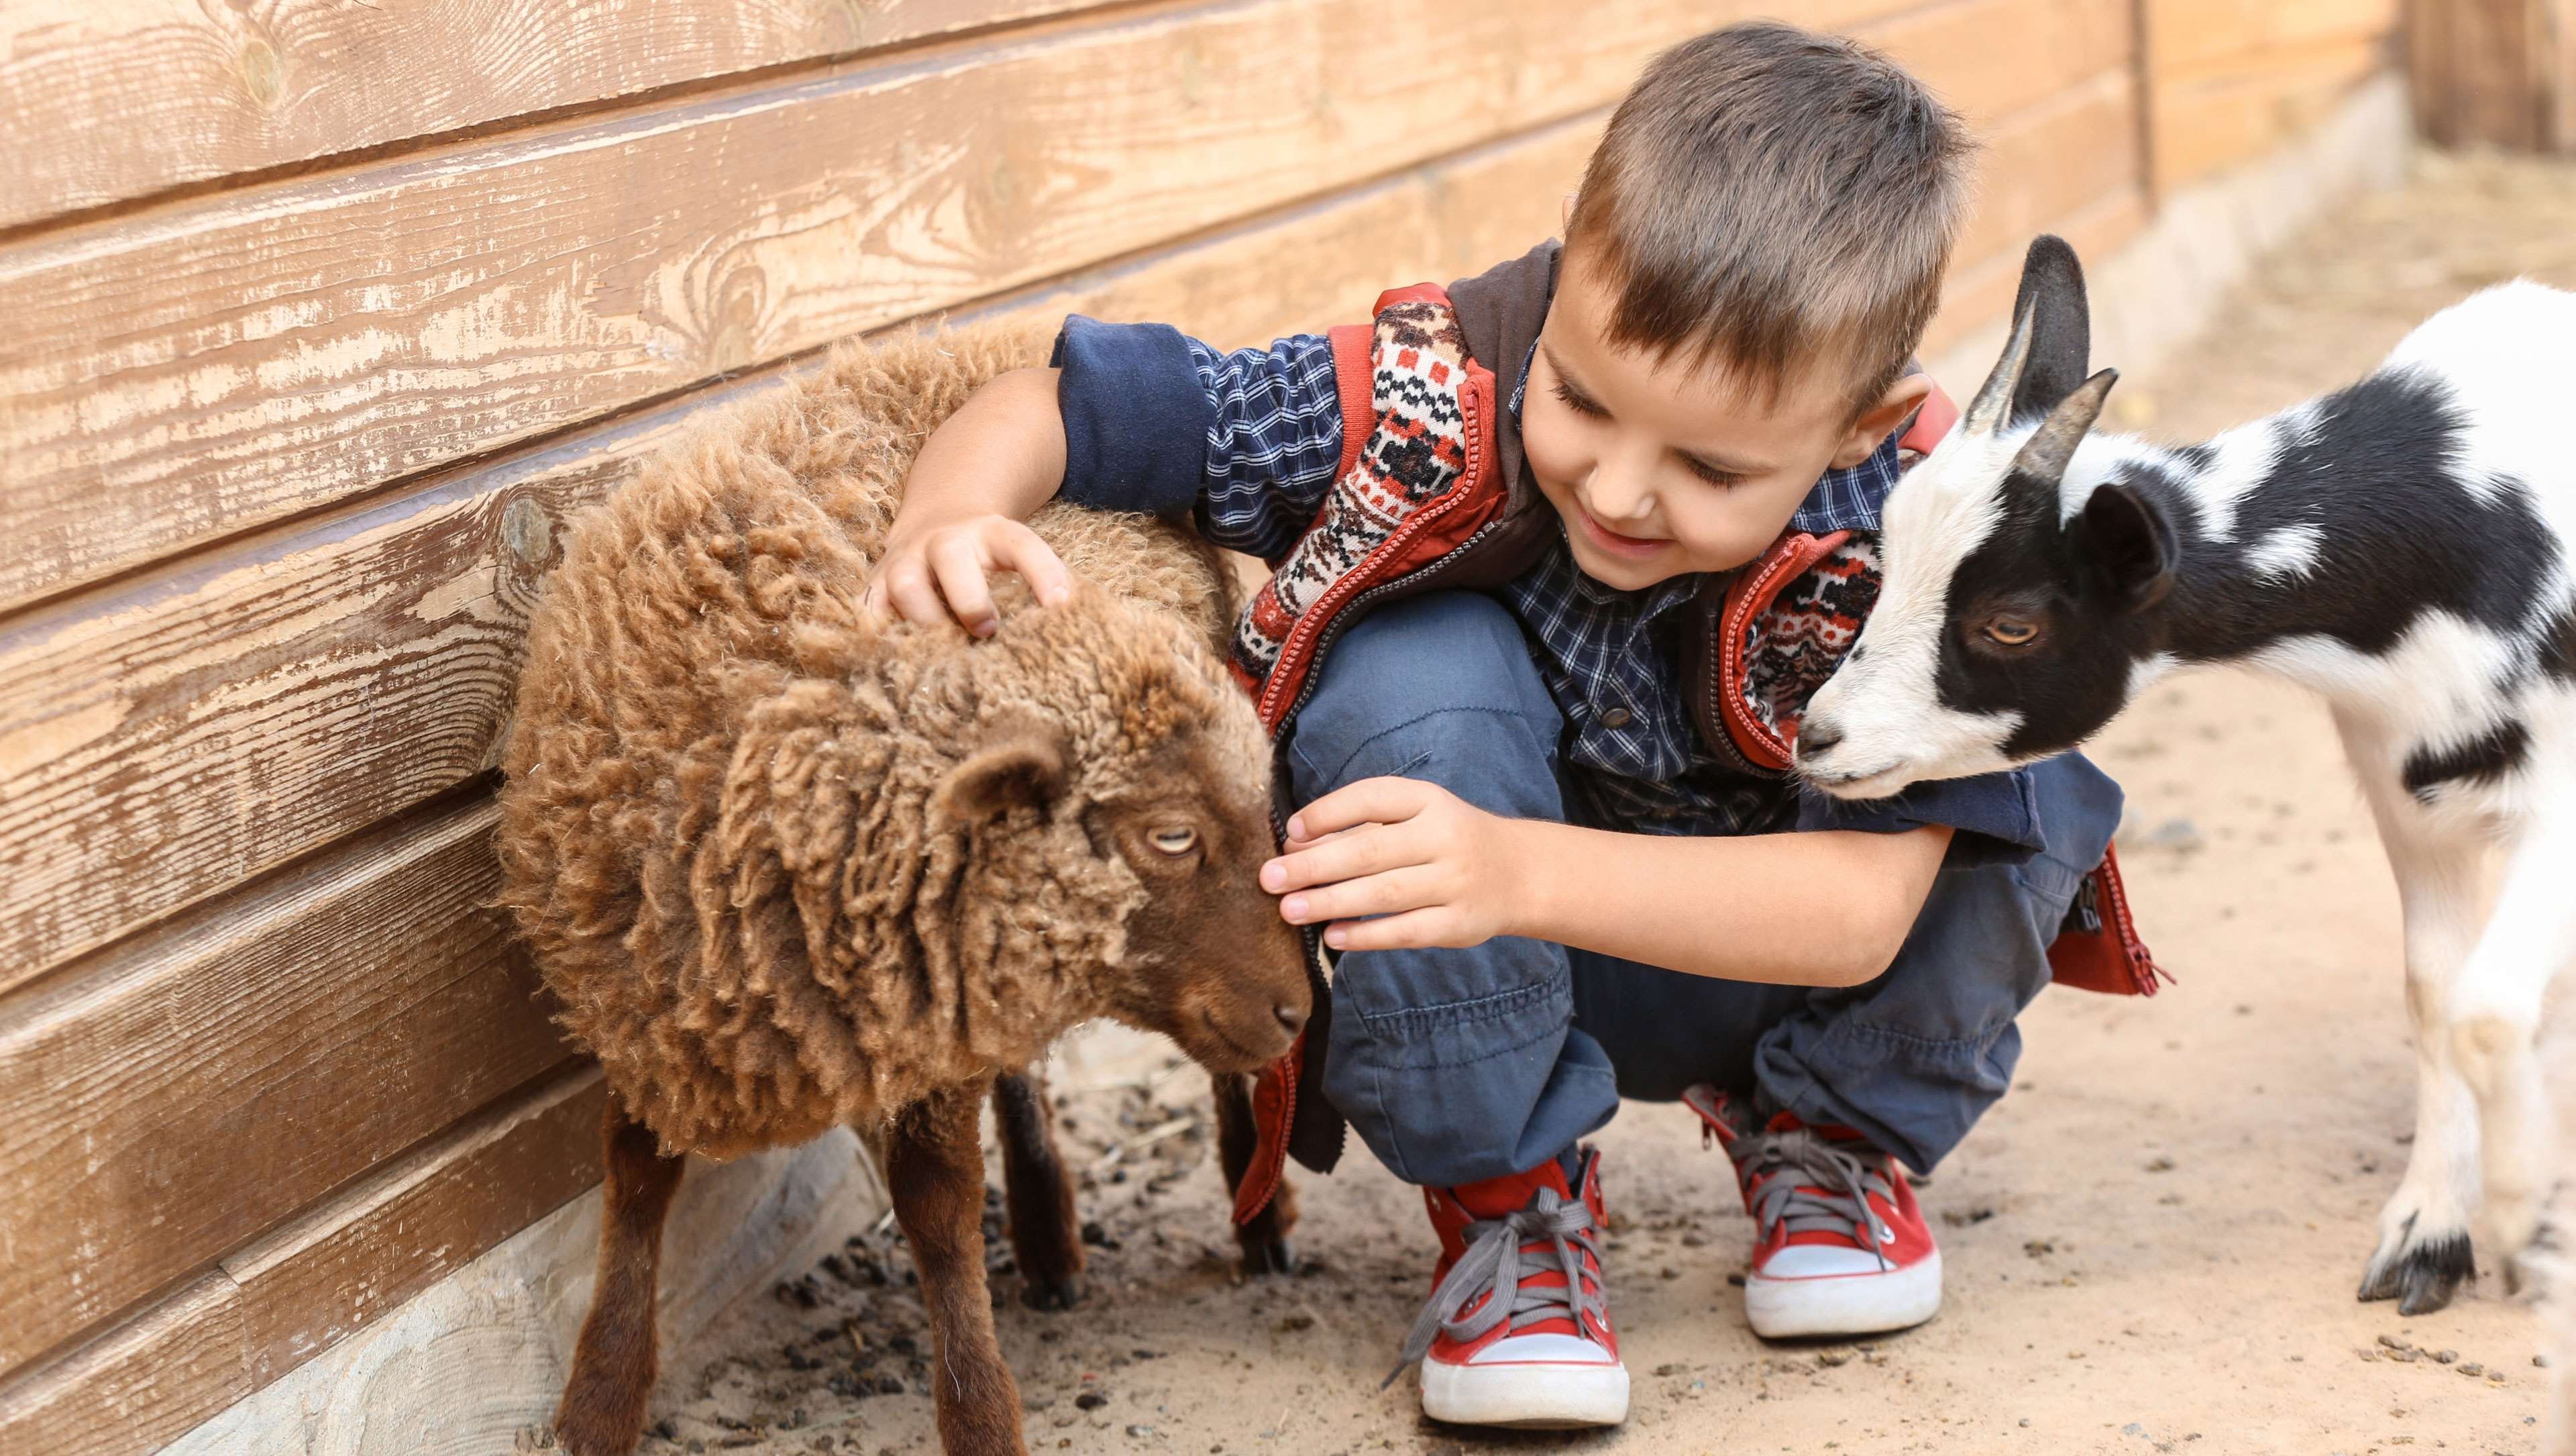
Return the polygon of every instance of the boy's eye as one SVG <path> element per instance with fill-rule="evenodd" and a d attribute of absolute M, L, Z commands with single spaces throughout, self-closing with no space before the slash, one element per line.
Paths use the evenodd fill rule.
<path fill-rule="evenodd" d="M 1720 469 L 1692 456 L 1682 456 L 1683 462 L 1690 473 L 1704 481 L 1718 486 L 1734 486 L 1742 483 L 1744 477 L 1737 473 Z"/>
<path fill-rule="evenodd" d="M 1554 383 L 1552 392 L 1557 399 L 1578 413 L 1592 418 L 1608 418 L 1608 411 L 1592 400 L 1574 391 L 1568 383 L 1561 378 Z"/>

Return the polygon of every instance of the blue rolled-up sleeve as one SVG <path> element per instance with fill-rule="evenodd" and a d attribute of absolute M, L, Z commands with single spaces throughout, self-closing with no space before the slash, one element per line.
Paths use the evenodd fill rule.
<path fill-rule="evenodd" d="M 2019 863 L 2048 848 L 2034 774 L 2025 769 L 1958 779 L 1926 781 L 1885 799 L 1852 802 L 1802 788 L 1798 808 L 1797 829 L 1893 833 L 1942 824 L 1956 831 L 1946 864 Z"/>
<path fill-rule="evenodd" d="M 1190 515 L 1200 498 L 1207 441 L 1217 408 L 1201 380 L 1188 339 L 1177 330 L 1162 324 L 1107 324 L 1077 314 L 1066 319 L 1049 362 L 1060 371 L 1058 393 L 1066 444 L 1066 469 L 1059 497 L 1095 509 L 1147 512 L 1173 518 Z"/>

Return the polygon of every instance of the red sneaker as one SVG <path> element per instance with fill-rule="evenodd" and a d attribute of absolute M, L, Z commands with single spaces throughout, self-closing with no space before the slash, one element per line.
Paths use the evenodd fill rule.
<path fill-rule="evenodd" d="M 1716 1089 L 1702 1084 L 1683 1095 L 1733 1160 L 1745 1206 L 1756 1221 L 1756 1240 L 1745 1288 L 1746 1312 L 1754 1332 L 1766 1338 L 1883 1333 L 1923 1323 L 1938 1312 L 1941 1296 L 1940 1255 L 1904 1173 L 1891 1158 L 1848 1128 L 1807 1125 L 1784 1111 L 1756 1132 L 1749 1109 L 1732 1107 Z"/>
<path fill-rule="evenodd" d="M 1561 1428 L 1620 1424 L 1628 1408 L 1628 1380 L 1607 1311 L 1596 1234 L 1604 1217 L 1596 1150 L 1582 1152 L 1581 1197 L 1572 1196 L 1557 1160 L 1510 1178 L 1423 1192 L 1442 1248 L 1432 1298 L 1408 1336 L 1396 1374 L 1419 1360 L 1423 1411 L 1435 1421 L 1478 1425 Z"/>

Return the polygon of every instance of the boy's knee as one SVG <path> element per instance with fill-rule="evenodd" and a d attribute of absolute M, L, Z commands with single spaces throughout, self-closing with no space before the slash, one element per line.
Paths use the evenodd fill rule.
<path fill-rule="evenodd" d="M 1288 749 L 1295 791 L 1308 799 L 1361 778 L 1390 775 L 1425 778 L 1492 812 L 1552 815 L 1557 801 L 1553 763 L 1561 721 L 1517 625 L 1499 602 L 1473 593 L 1441 592 L 1390 604 L 1351 628 L 1323 660 L 1314 692 L 1297 717 Z"/>

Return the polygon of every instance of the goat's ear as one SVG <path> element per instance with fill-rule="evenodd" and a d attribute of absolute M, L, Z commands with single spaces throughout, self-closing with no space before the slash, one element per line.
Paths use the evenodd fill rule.
<path fill-rule="evenodd" d="M 2036 431 L 2023 443 L 2012 463 L 2012 468 L 2034 479 L 2053 484 L 2062 478 L 2075 452 L 2098 419 L 2110 388 L 2118 380 L 2117 370 L 2106 369 L 2087 380 L 2056 404 Z"/>
<path fill-rule="evenodd" d="M 2053 234 L 2035 238 L 2027 253 L 2014 307 L 2014 328 L 2003 355 L 1962 418 L 1964 429 L 1993 435 L 2015 422 L 2048 412 L 2084 382 L 2089 368 L 2089 313 L 2080 263 L 2071 247 Z"/>
<path fill-rule="evenodd" d="M 982 743 L 949 773 L 940 790 L 940 802 L 953 818 L 980 823 L 997 817 L 1018 806 L 1045 810 L 1063 794 L 1068 781 L 1067 753 L 1061 730 L 1029 718 L 1016 716 L 996 721 L 985 732 Z"/>
<path fill-rule="evenodd" d="M 2139 613 L 2160 603 L 2172 589 L 2179 562 L 2178 544 L 2168 519 L 2155 503 L 2126 485 L 2114 482 L 2097 487 L 2068 531 L 2080 571 L 2086 572 L 2116 611 Z"/>

